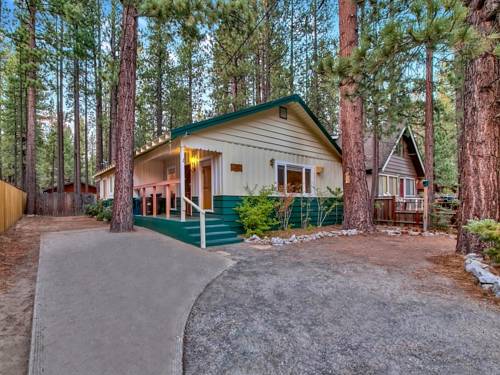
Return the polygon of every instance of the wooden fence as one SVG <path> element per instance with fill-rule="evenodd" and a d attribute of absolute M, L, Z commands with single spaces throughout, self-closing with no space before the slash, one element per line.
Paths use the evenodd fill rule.
<path fill-rule="evenodd" d="M 65 192 L 60 195 L 56 192 L 52 193 L 43 193 L 38 195 L 37 198 L 36 212 L 38 215 L 57 216 L 71 216 L 81 214 L 85 206 L 86 205 L 95 203 L 96 199 L 95 194 L 89 193 L 82 193 L 81 196 L 80 203 L 77 207 L 75 204 L 75 197 L 76 193 L 72 192 Z"/>
<path fill-rule="evenodd" d="M 423 225 L 423 203 L 421 198 L 406 198 L 402 199 L 394 197 L 377 197 L 375 201 L 374 219 L 375 223 L 383 224 L 417 226 Z"/>
<path fill-rule="evenodd" d="M 0 181 L 0 233 L 4 232 L 21 218 L 24 212 L 26 204 L 26 193 L 23 191 L 3 181 Z"/>

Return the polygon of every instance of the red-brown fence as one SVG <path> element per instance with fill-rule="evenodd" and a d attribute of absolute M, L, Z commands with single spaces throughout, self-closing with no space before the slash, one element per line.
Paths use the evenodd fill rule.
<path fill-rule="evenodd" d="M 83 213 L 85 205 L 95 203 L 96 199 L 95 194 L 85 193 L 80 194 L 79 205 L 75 204 L 75 199 L 76 193 L 70 192 L 65 192 L 60 195 L 60 194 L 56 192 L 54 193 L 42 193 L 37 196 L 37 207 L 36 212 L 38 215 L 55 216 L 71 216 Z"/>
<path fill-rule="evenodd" d="M 383 224 L 417 226 L 423 225 L 423 202 L 421 198 L 407 198 L 385 197 L 377 197 L 375 201 L 374 219 L 375 223 Z"/>

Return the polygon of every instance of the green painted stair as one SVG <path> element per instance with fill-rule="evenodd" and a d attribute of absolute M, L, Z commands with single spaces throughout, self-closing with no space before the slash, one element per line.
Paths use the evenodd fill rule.
<path fill-rule="evenodd" d="M 158 232 L 196 246 L 200 246 L 200 226 L 199 219 L 191 218 L 183 223 L 177 218 L 169 220 L 160 217 L 144 216 L 137 215 L 133 217 L 135 225 L 141 226 Z M 206 246 L 218 246 L 240 242 L 242 241 L 237 232 L 231 229 L 229 225 L 225 223 L 223 219 L 211 216 L 207 216 L 205 226 L 206 234 Z"/>

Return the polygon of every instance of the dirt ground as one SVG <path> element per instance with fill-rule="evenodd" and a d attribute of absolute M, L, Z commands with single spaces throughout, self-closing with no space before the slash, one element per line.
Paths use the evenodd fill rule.
<path fill-rule="evenodd" d="M 447 235 L 427 237 L 403 235 L 372 234 L 348 237 L 326 238 L 316 241 L 279 247 L 245 244 L 229 246 L 223 250 L 238 263 L 208 285 L 193 307 L 184 336 L 184 362 L 186 374 L 412 374 L 465 374 L 478 373 L 499 374 L 500 306 L 491 294 L 484 292 L 463 269 L 463 258 L 454 254 L 455 239 Z"/>
<path fill-rule="evenodd" d="M 24 217 L 14 226 L 0 236 L 0 375 L 23 375 L 27 373 L 30 340 L 33 303 L 38 262 L 38 256 L 41 233 L 46 232 L 81 229 L 104 226 L 105 224 L 94 219 L 85 217 L 46 217 L 35 216 L 31 217 Z"/>

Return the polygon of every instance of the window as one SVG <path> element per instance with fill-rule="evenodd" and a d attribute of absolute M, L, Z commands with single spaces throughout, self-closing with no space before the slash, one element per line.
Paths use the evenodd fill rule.
<path fill-rule="evenodd" d="M 114 185 L 114 176 L 111 176 L 109 180 L 109 191 L 111 195 L 113 193 Z"/>
<path fill-rule="evenodd" d="M 287 119 L 287 108 L 282 106 L 280 106 L 279 109 L 279 117 L 283 119 Z"/>
<path fill-rule="evenodd" d="M 415 180 L 410 178 L 406 178 L 405 181 L 405 196 L 415 196 Z"/>
<path fill-rule="evenodd" d="M 312 167 L 281 163 L 277 163 L 276 182 L 277 188 L 279 192 L 312 194 L 312 180 L 313 176 L 312 171 Z"/>
<path fill-rule="evenodd" d="M 398 180 L 396 176 L 379 175 L 379 188 L 378 195 L 381 196 L 393 196 L 397 195 L 397 182 Z"/>

